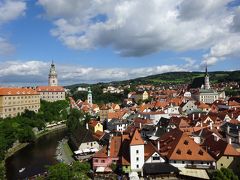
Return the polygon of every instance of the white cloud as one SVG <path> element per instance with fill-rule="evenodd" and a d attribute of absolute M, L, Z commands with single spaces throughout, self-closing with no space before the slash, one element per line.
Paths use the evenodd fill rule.
<path fill-rule="evenodd" d="M 0 24 L 6 22 L 13 20 L 20 16 L 24 15 L 24 13 L 26 9 L 26 3 L 20 0 L 0 0 Z"/>
<path fill-rule="evenodd" d="M 69 84 L 85 82 L 89 83 L 104 82 L 123 80 L 146 76 L 168 72 L 179 71 L 188 71 L 189 69 L 194 70 L 193 67 L 186 68 L 186 64 L 180 65 L 164 65 L 152 67 L 132 68 L 109 68 L 105 69 L 101 68 L 85 67 L 78 65 L 56 64 L 56 68 L 58 73 L 58 77 L 61 84 Z M 48 75 L 50 66 L 50 64 L 42 61 L 37 61 L 11 61 L 0 63 L 0 82 L 3 84 L 27 84 L 34 85 L 47 84 Z"/>
<path fill-rule="evenodd" d="M 15 19 L 19 17 L 20 16 L 24 15 L 26 8 L 26 2 L 25 2 L 21 0 L 0 0 L 0 28 L 1 28 L 3 24 Z M 0 37 L 0 55 L 8 54 L 14 51 L 14 47 L 5 37 L 1 36 Z"/>
<path fill-rule="evenodd" d="M 231 0 L 210 0 L 206 1 L 186 0 L 147 0 L 147 4 L 145 0 L 124 0 L 120 1 L 112 0 L 94 0 L 90 1 L 60 0 L 39 0 L 38 4 L 44 7 L 47 16 L 53 21 L 55 28 L 51 30 L 52 35 L 56 37 L 67 46 L 74 49 L 81 50 L 109 46 L 113 47 L 115 51 L 122 56 L 141 56 L 165 50 L 178 51 L 184 51 L 214 48 L 214 46 L 232 35 L 231 26 L 238 27 L 238 11 L 232 8 L 228 8 L 227 5 Z M 240 36 L 236 32 L 234 36 Z"/>

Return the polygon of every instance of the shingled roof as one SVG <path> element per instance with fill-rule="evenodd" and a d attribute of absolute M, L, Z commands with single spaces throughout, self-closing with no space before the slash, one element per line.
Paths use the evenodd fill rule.
<path fill-rule="evenodd" d="M 136 129 L 132 137 L 130 145 L 144 145 L 144 142 L 140 134 L 138 129 Z"/>
<path fill-rule="evenodd" d="M 160 153 L 161 155 L 168 158 L 170 160 L 181 160 L 200 161 L 214 161 L 213 157 L 212 157 L 199 145 L 185 133 L 178 129 L 174 129 L 169 132 L 163 135 L 160 139 L 160 148 L 161 146 Z"/>

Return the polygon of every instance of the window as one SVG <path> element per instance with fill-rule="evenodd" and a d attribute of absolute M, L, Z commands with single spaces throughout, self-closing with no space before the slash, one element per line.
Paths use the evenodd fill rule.
<path fill-rule="evenodd" d="M 181 154 L 181 150 L 179 148 L 176 153 L 179 154 Z"/>
<path fill-rule="evenodd" d="M 136 157 L 136 161 L 139 161 L 139 159 L 140 158 Z"/>
<path fill-rule="evenodd" d="M 139 168 L 139 165 L 137 163 L 136 168 Z"/>
<path fill-rule="evenodd" d="M 188 149 L 187 154 L 192 155 L 192 151 L 190 149 L 189 151 Z"/>
<path fill-rule="evenodd" d="M 227 156 L 227 159 L 229 159 L 229 156 Z"/>
<path fill-rule="evenodd" d="M 221 165 L 222 166 L 223 166 L 222 162 Z"/>
<path fill-rule="evenodd" d="M 185 164 L 185 161 L 182 161 L 182 164 Z"/>
<path fill-rule="evenodd" d="M 98 159 L 95 159 L 95 162 L 98 162 Z"/>
<path fill-rule="evenodd" d="M 175 159 L 174 162 L 175 163 L 176 163 Z"/>
<path fill-rule="evenodd" d="M 160 157 L 158 156 L 153 156 L 153 160 L 160 160 Z"/>
<path fill-rule="evenodd" d="M 139 152 L 139 150 L 136 150 L 137 155 Z"/>
<path fill-rule="evenodd" d="M 189 142 L 186 140 L 184 142 L 185 145 L 188 145 Z"/>
<path fill-rule="evenodd" d="M 105 160 L 101 160 L 101 163 L 105 163 Z"/>
<path fill-rule="evenodd" d="M 203 155 L 203 151 L 201 149 L 199 152 L 200 155 Z"/>

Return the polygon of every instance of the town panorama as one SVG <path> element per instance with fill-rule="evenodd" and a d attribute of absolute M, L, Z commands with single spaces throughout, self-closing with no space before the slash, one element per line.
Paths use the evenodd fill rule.
<path fill-rule="evenodd" d="M 119 1 L 105 0 L 0 0 L 0 180 L 34 179 L 39 180 L 80 180 L 84 179 L 131 180 L 189 179 L 238 180 L 240 176 L 240 54 L 240 2 L 236 0 L 208 0 L 204 1 L 186 0 L 123 0 Z"/>

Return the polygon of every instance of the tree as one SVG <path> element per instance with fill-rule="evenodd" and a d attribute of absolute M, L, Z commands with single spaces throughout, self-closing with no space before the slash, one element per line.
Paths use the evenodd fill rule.
<path fill-rule="evenodd" d="M 66 124 L 70 133 L 72 133 L 81 126 L 80 121 L 80 120 L 83 116 L 83 114 L 81 113 L 82 112 L 76 109 L 71 109 L 70 114 L 67 120 Z"/>
<path fill-rule="evenodd" d="M 89 179 L 87 175 L 87 174 L 90 170 L 90 164 L 86 162 L 81 162 L 77 161 L 73 163 L 71 167 L 72 168 L 72 172 L 74 177 L 74 179 Z"/>
<path fill-rule="evenodd" d="M 69 180 L 73 179 L 73 175 L 71 171 L 69 166 L 66 164 L 62 163 L 58 163 L 58 164 L 51 166 L 48 168 L 48 174 L 47 179 L 50 180 Z"/>
<path fill-rule="evenodd" d="M 222 168 L 219 170 L 217 170 L 213 172 L 212 177 L 213 180 L 238 180 L 238 176 L 235 175 L 231 169 L 226 168 Z"/>
<path fill-rule="evenodd" d="M 3 162 L 0 162 L 0 179 L 2 180 L 6 179 L 5 176 L 5 167 Z"/>

